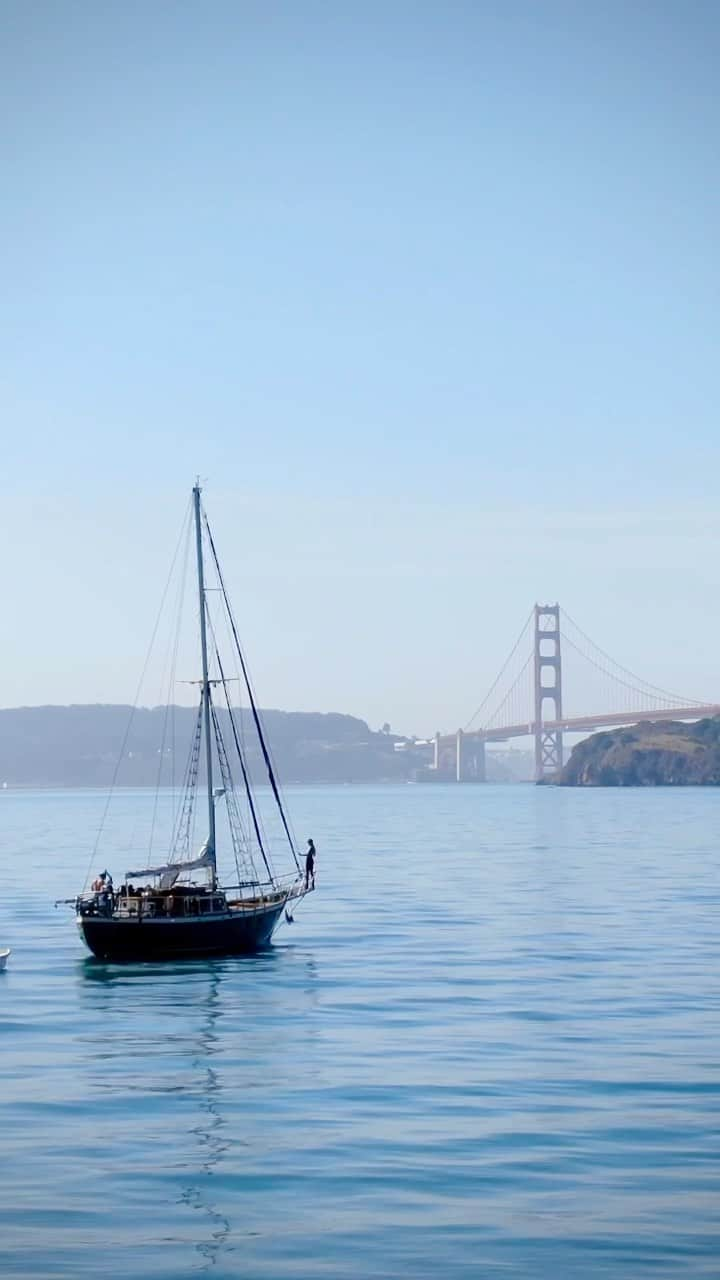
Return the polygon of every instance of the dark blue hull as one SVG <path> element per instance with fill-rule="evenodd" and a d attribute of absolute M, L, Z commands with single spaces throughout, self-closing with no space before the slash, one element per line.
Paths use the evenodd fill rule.
<path fill-rule="evenodd" d="M 203 918 L 120 919 L 116 917 L 77 916 L 78 928 L 86 944 L 95 956 L 106 961 L 156 960 L 198 956 L 249 954 L 267 947 L 285 904 L 282 900 L 253 911 L 234 912 Z"/>

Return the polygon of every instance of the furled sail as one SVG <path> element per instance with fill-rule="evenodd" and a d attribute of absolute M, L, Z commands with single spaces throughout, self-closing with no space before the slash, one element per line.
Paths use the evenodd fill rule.
<path fill-rule="evenodd" d="M 186 871 L 214 865 L 214 856 L 208 841 L 206 841 L 196 859 L 179 862 L 172 862 L 159 866 L 126 871 L 126 880 L 150 876 L 161 876 L 160 889 L 169 889 L 174 885 L 180 874 Z"/>

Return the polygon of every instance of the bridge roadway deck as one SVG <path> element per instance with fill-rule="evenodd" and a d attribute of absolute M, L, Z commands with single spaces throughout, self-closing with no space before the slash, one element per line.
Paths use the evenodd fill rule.
<path fill-rule="evenodd" d="M 708 717 L 720 715 L 720 703 L 685 707 L 677 707 L 652 711 L 624 712 L 550 720 L 543 722 L 543 729 L 550 731 L 558 729 L 572 733 L 632 725 L 637 723 L 667 720 L 693 721 Z M 464 739 L 469 744 L 474 741 L 491 742 L 501 742 L 515 738 L 535 735 L 535 722 L 525 722 L 496 729 L 483 729 L 465 732 Z M 455 746 L 457 734 L 440 736 L 440 746 Z"/>

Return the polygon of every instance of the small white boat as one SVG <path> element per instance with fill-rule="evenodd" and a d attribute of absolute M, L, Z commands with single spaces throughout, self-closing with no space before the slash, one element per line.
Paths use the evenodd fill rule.
<path fill-rule="evenodd" d="M 11 953 L 10 949 L 6 949 L 4 950 L 0 950 L 0 971 L 4 970 L 6 966 L 9 957 Z"/>

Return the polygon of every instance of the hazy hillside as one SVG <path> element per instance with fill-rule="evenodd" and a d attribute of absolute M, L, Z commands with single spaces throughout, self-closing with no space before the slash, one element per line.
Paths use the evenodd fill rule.
<path fill-rule="evenodd" d="M 132 718 L 128 705 L 86 705 L 28 707 L 0 710 L 0 786 L 108 786 L 118 768 L 117 784 L 123 786 L 179 785 L 184 777 L 197 711 L 187 707 L 137 708 Z M 365 721 L 349 715 L 265 710 L 261 714 L 281 782 L 317 782 L 414 781 L 431 760 L 433 750 L 390 733 L 372 731 Z M 487 756 L 488 782 L 515 782 L 529 778 L 530 757 L 519 751 Z M 252 777 L 263 782 L 266 775 L 250 712 L 246 711 L 239 716 L 243 742 Z M 226 711 L 217 713 L 226 745 L 231 745 L 231 732 Z"/>
<path fill-rule="evenodd" d="M 0 709 L 0 785 L 99 786 L 110 784 L 123 748 L 117 780 L 120 785 L 156 785 L 159 774 L 163 785 L 174 781 L 182 781 L 196 718 L 196 710 L 186 707 L 139 709 L 134 714 L 127 741 L 123 744 L 130 717 L 130 707 L 114 705 L 73 705 Z M 282 781 L 351 781 L 403 779 L 414 774 L 414 762 L 394 751 L 394 736 L 371 731 L 364 721 L 342 714 L 291 713 L 269 710 L 261 714 Z M 262 761 L 249 713 L 244 712 L 241 720 L 251 771 L 259 779 L 262 775 Z M 232 739 L 226 713 L 218 713 L 226 743 Z"/>

